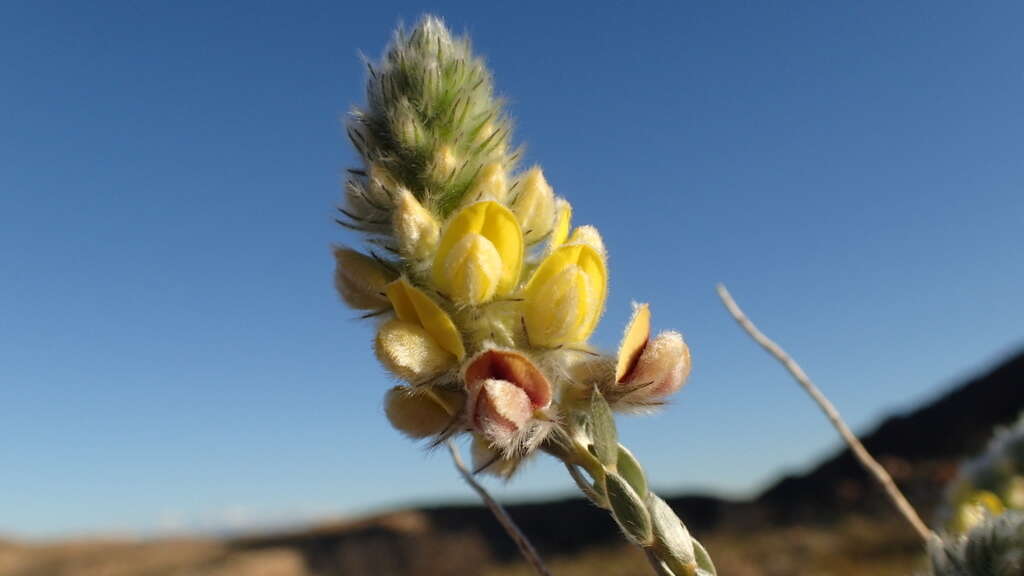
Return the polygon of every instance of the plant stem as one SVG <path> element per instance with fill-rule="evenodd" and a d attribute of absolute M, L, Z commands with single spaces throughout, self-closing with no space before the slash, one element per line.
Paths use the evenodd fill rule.
<path fill-rule="evenodd" d="M 864 469 L 872 475 L 898 510 L 926 544 L 935 536 L 899 489 L 887 471 L 871 455 L 843 420 L 838 412 L 828 399 L 813 383 L 797 363 L 777 344 L 762 333 L 747 317 L 733 299 L 724 285 L 720 283 L 717 287 L 718 295 L 732 316 L 751 338 L 781 363 L 818 405 L 849 447 Z"/>
<path fill-rule="evenodd" d="M 452 440 L 448 440 L 447 444 L 454 463 L 461 476 L 481 498 L 508 534 L 516 544 L 521 554 L 533 568 L 539 576 L 551 576 L 535 549 L 511 518 L 503 507 L 490 495 L 482 485 L 477 482 L 462 460 L 459 450 Z"/>

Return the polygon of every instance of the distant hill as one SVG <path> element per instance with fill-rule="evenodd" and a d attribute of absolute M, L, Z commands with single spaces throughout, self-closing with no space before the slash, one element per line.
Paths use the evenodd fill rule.
<path fill-rule="evenodd" d="M 354 521 L 222 541 L 175 541 L 92 545 L 75 543 L 36 547 L 0 544 L 0 576 L 171 576 L 181 574 L 200 576 L 464 576 L 468 575 L 511 576 L 530 572 L 517 566 L 517 550 L 483 506 L 440 506 L 389 513 Z M 697 535 L 710 546 L 722 573 L 737 576 L 764 576 L 829 573 L 835 576 L 870 573 L 875 576 L 904 575 L 915 567 L 921 546 L 845 449 L 804 474 L 785 477 L 752 501 L 736 502 L 701 496 L 677 496 L 666 499 Z M 1024 351 L 982 376 L 975 378 L 914 411 L 887 419 L 862 441 L 879 458 L 928 520 L 959 460 L 982 449 L 996 426 L 1010 423 L 1024 408 Z M 509 512 L 545 558 L 556 560 L 560 576 L 633 574 L 642 561 L 626 545 L 606 513 L 577 498 L 509 506 Z M 714 554 L 715 546 L 730 553 Z"/>
<path fill-rule="evenodd" d="M 945 484 L 955 472 L 959 460 L 982 450 L 995 428 L 1013 422 L 1024 409 L 1024 351 L 1012 357 L 987 374 L 973 379 L 953 389 L 936 400 L 906 414 L 888 418 L 875 430 L 861 439 L 869 451 L 882 462 L 904 490 L 915 507 L 925 513 L 934 510 Z M 757 498 L 758 505 L 773 508 L 773 521 L 788 518 L 804 522 L 810 517 L 829 516 L 853 506 L 888 513 L 890 505 L 882 499 L 881 491 L 870 481 L 849 450 L 843 450 L 805 474 L 784 478 Z"/>
<path fill-rule="evenodd" d="M 908 414 L 890 417 L 861 440 L 884 464 L 926 518 L 930 516 L 959 460 L 982 449 L 995 427 L 1010 423 L 1024 408 L 1024 351 L 984 375 L 973 379 Z M 381 523 L 358 528 L 272 535 L 239 541 L 234 544 L 245 549 L 285 546 L 302 551 L 312 567 L 325 574 L 362 574 L 353 563 L 364 557 L 380 570 L 381 553 L 400 566 L 417 566 L 416 559 L 450 547 L 471 558 L 491 557 L 500 562 L 518 558 L 517 550 L 483 506 L 445 506 L 406 512 L 417 517 L 415 530 L 399 531 L 390 526 L 396 516 L 381 517 Z M 786 477 L 751 502 L 735 502 L 700 496 L 675 496 L 666 499 L 697 535 L 718 529 L 760 529 L 800 523 L 832 523 L 851 513 L 894 519 L 894 513 L 878 488 L 871 483 L 848 450 L 843 450 L 803 475 Z M 509 512 L 543 556 L 573 554 L 620 540 L 618 529 L 603 511 L 578 498 L 508 506 Z M 412 574 L 400 571 L 376 573 Z"/>

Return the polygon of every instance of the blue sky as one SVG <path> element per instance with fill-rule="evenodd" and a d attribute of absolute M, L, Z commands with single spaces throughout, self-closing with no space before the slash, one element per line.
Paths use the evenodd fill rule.
<path fill-rule="evenodd" d="M 800 470 L 836 446 L 834 433 L 778 366 L 743 336 L 720 307 L 712 287 L 723 280 L 756 321 L 795 354 L 859 431 L 889 412 L 912 407 L 1024 345 L 1024 161 L 1024 7 L 1017 3 L 783 3 L 572 6 L 555 3 L 102 3 L 7 2 L 0 5 L 0 533 L 29 536 L 230 528 L 369 511 L 414 503 L 472 499 L 442 452 L 427 454 L 388 427 L 379 402 L 390 381 L 370 354 L 371 325 L 357 321 L 332 292 L 330 244 L 357 240 L 331 222 L 344 169 L 355 161 L 340 124 L 348 106 L 362 101 L 363 68 L 357 52 L 380 55 L 394 25 L 430 10 L 473 36 L 517 119 L 517 139 L 528 143 L 527 161 L 540 163 L 557 192 L 573 201 L 577 222 L 598 225 L 610 250 L 611 292 L 596 343 L 613 350 L 633 299 L 652 303 L 655 327 L 683 330 L 694 352 L 694 373 L 674 404 L 655 417 L 623 419 L 620 433 L 647 468 L 655 488 L 746 495 L 788 470 Z M 569 494 L 572 484 L 557 465 L 540 459 L 509 485 L 491 484 L 507 500 Z"/>

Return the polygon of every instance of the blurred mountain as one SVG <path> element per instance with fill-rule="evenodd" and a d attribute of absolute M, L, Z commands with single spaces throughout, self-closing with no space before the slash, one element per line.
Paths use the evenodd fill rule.
<path fill-rule="evenodd" d="M 0 576 L 172 576 L 357 576 L 422 575 L 438 576 L 483 574 L 502 576 L 532 573 L 520 561 L 514 545 L 483 506 L 439 506 L 384 514 L 355 521 L 218 541 L 172 541 L 141 543 L 77 543 L 30 547 L 0 543 Z M 907 574 L 916 567 L 921 545 L 845 449 L 803 474 L 787 476 L 750 501 L 736 502 L 701 496 L 679 496 L 666 499 L 695 534 L 708 545 L 722 573 L 736 576 L 820 574 L 847 575 L 870 573 L 877 576 Z M 1024 351 L 984 375 L 969 381 L 914 411 L 888 418 L 861 440 L 886 467 L 927 521 L 932 515 L 960 459 L 980 451 L 996 427 L 1012 422 L 1024 408 Z M 645 573 L 641 556 L 625 545 L 609 515 L 579 498 L 509 506 L 508 511 L 558 575 Z"/>

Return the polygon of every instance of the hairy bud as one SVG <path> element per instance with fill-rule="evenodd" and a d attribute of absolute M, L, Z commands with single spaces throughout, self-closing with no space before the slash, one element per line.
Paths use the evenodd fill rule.
<path fill-rule="evenodd" d="M 679 332 L 663 332 L 652 340 L 650 336 L 650 311 L 646 303 L 637 306 L 620 345 L 616 369 L 616 385 L 628 391 L 629 400 L 642 403 L 659 401 L 681 388 L 689 374 L 691 365 L 689 349 Z"/>
<path fill-rule="evenodd" d="M 396 319 L 381 324 L 376 337 L 374 348 L 379 361 L 391 372 L 402 379 L 414 384 L 422 383 L 455 366 L 455 357 L 444 349 L 422 326 Z"/>
<path fill-rule="evenodd" d="M 567 244 L 552 252 L 540 265 L 527 284 L 524 293 L 525 300 L 524 319 L 530 342 L 535 345 L 545 347 L 556 347 L 562 345 L 583 343 L 589 338 L 602 314 L 607 291 L 607 273 L 603 256 L 591 247 L 583 244 Z"/>
<path fill-rule="evenodd" d="M 422 260 L 427 258 L 435 249 L 439 240 L 440 232 L 440 227 L 435 217 L 406 189 L 402 188 L 397 192 L 396 207 L 393 218 L 395 237 L 403 254 L 415 260 Z"/>
<path fill-rule="evenodd" d="M 459 303 L 477 305 L 489 301 L 496 295 L 506 295 L 513 290 L 518 279 L 523 261 L 524 246 L 521 230 L 513 214 L 505 206 L 493 201 L 482 201 L 467 206 L 455 214 L 445 229 L 435 256 L 432 274 L 433 280 L 440 290 Z"/>
<path fill-rule="evenodd" d="M 397 386 L 389 390 L 385 398 L 385 412 L 392 426 L 409 437 L 416 438 L 424 438 L 439 434 L 449 427 L 456 412 L 465 398 L 445 391 L 417 389 L 406 386 Z"/>
<path fill-rule="evenodd" d="M 504 203 L 508 192 L 508 185 L 505 170 L 501 163 L 494 162 L 485 165 L 480 169 L 466 195 L 464 202 L 471 203 L 483 200 L 493 200 Z"/>
<path fill-rule="evenodd" d="M 517 440 L 517 434 L 525 430 L 536 411 L 548 407 L 552 398 L 551 384 L 539 369 L 527 358 L 519 353 L 505 350 L 492 349 L 483 352 L 469 362 L 463 372 L 463 378 L 469 397 L 467 408 L 470 425 L 496 445 L 506 449 L 514 448 Z"/>
<path fill-rule="evenodd" d="M 548 234 L 554 225 L 555 209 L 555 202 L 552 188 L 546 181 L 540 168 L 535 166 L 528 171 L 520 180 L 518 193 L 511 207 L 516 216 L 523 231 L 526 243 L 530 244 L 539 240 Z"/>
<path fill-rule="evenodd" d="M 370 310 L 387 308 L 389 303 L 383 292 L 384 286 L 393 280 L 395 275 L 374 259 L 351 249 L 338 247 L 334 249 L 334 255 L 336 262 L 336 268 L 334 278 L 335 287 L 342 299 L 352 308 Z"/>

